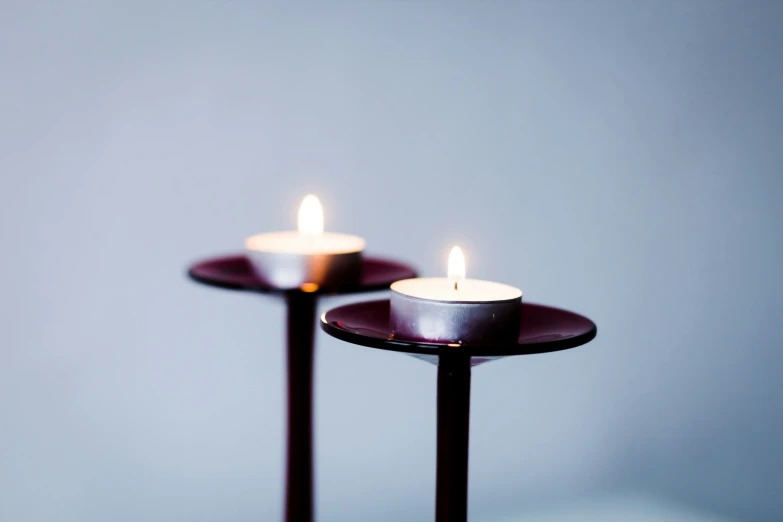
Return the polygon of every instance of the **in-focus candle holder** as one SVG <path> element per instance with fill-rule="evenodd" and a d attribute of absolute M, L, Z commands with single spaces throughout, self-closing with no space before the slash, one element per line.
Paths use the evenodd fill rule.
<path fill-rule="evenodd" d="M 247 257 L 240 255 L 210 259 L 193 264 L 188 271 L 188 275 L 197 282 L 226 289 L 252 291 L 284 298 L 287 306 L 288 427 L 285 502 L 285 521 L 290 522 L 311 522 L 313 518 L 313 461 L 312 423 L 314 329 L 316 318 L 317 301 L 320 296 L 337 295 L 386 290 L 395 281 L 416 276 L 415 270 L 406 264 L 379 258 L 362 256 L 361 276 L 357 282 L 328 287 L 306 284 L 294 289 L 279 288 L 259 278 L 254 271 Z"/>
<path fill-rule="evenodd" d="M 471 367 L 502 357 L 552 352 L 576 347 L 591 341 L 597 334 L 597 327 L 591 320 L 572 312 L 546 306 L 522 303 L 521 324 L 517 341 L 504 344 L 476 345 L 423 342 L 395 339 L 390 327 L 390 300 L 382 300 L 351 304 L 333 309 L 321 316 L 321 327 L 327 333 L 346 342 L 368 347 L 402 352 L 438 365 L 437 392 L 437 460 L 436 483 L 436 522 L 465 522 L 467 517 L 469 416 Z"/>

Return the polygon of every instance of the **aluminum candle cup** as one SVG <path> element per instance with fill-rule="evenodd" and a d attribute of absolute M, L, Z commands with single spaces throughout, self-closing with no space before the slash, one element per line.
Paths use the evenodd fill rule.
<path fill-rule="evenodd" d="M 365 241 L 361 237 L 350 235 L 323 232 L 323 211 L 320 203 L 315 196 L 309 195 L 304 198 L 299 210 L 298 231 L 289 231 L 254 235 L 245 240 L 246 254 L 256 275 L 267 283 L 282 289 L 300 288 L 313 291 L 321 287 L 331 287 L 342 285 L 358 284 L 361 276 L 362 259 L 361 254 L 365 246 Z"/>
<path fill-rule="evenodd" d="M 470 279 L 457 281 L 447 278 L 420 278 L 398 281 L 391 285 L 390 329 L 396 338 L 413 341 L 470 344 L 514 343 L 518 339 L 520 328 L 522 291 L 510 286 L 494 282 Z"/>
<path fill-rule="evenodd" d="M 361 254 L 365 244 L 363 239 L 356 236 L 341 234 L 324 234 L 317 236 L 306 236 L 294 231 L 254 235 L 246 240 L 246 253 L 256 274 L 268 283 L 281 288 L 296 288 L 308 284 L 327 286 L 358 283 L 361 273 Z"/>

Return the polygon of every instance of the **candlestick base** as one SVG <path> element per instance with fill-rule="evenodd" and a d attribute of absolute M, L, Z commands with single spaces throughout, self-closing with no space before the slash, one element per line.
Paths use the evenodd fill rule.
<path fill-rule="evenodd" d="M 405 353 L 438 365 L 437 390 L 437 461 L 436 484 L 436 522 L 467 522 L 469 418 L 471 368 L 481 363 L 508 356 L 547 353 L 576 347 L 591 341 L 597 334 L 596 325 L 587 318 L 565 310 L 522 302 L 521 324 L 516 342 L 479 345 L 471 344 L 421 342 L 396 339 L 390 328 L 390 300 L 380 300 L 353 304 L 336 308 L 321 315 L 321 327 L 327 333 L 342 340 L 362 346 Z"/>
<path fill-rule="evenodd" d="M 395 281 L 416 276 L 415 270 L 410 266 L 390 260 L 368 257 L 362 258 L 361 277 L 358 282 L 352 282 L 326 288 L 308 284 L 298 288 L 281 288 L 259 278 L 254 271 L 250 262 L 245 256 L 236 255 L 207 260 L 193 265 L 188 269 L 188 275 L 197 282 L 225 289 L 252 291 L 284 298 L 287 305 L 288 423 L 285 512 L 285 521 L 290 522 L 311 522 L 313 518 L 313 459 L 312 424 L 314 331 L 317 301 L 320 296 L 386 290 Z"/>

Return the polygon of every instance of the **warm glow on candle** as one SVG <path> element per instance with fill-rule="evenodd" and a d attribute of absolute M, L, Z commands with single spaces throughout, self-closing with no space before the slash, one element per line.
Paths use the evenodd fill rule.
<path fill-rule="evenodd" d="M 307 195 L 303 200 L 300 206 L 298 217 L 298 230 L 300 234 L 307 235 L 319 235 L 323 233 L 323 210 L 320 202 L 316 196 L 312 195 Z"/>
<path fill-rule="evenodd" d="M 462 251 L 458 246 L 454 246 L 449 254 L 448 265 L 448 279 L 455 282 L 461 281 L 466 278 L 465 259 Z"/>

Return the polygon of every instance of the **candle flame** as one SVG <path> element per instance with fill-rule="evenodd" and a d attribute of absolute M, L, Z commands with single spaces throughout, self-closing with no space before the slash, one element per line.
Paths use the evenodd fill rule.
<path fill-rule="evenodd" d="M 298 216 L 298 230 L 300 234 L 307 235 L 319 235 L 323 233 L 323 210 L 320 202 L 316 196 L 312 195 L 307 195 L 303 200 L 300 206 Z"/>
<path fill-rule="evenodd" d="M 448 278 L 455 282 L 465 279 L 466 276 L 465 261 L 464 255 L 460 247 L 456 246 L 452 248 L 452 249 L 449 255 L 448 264 Z"/>

